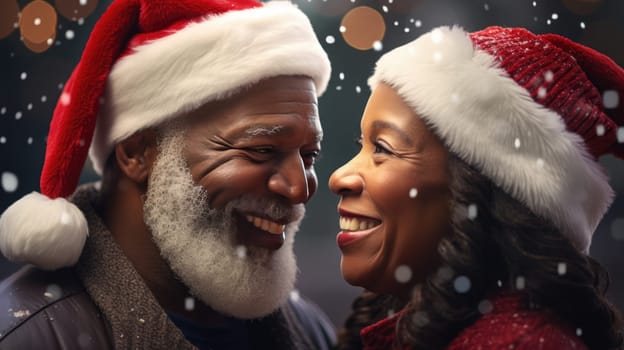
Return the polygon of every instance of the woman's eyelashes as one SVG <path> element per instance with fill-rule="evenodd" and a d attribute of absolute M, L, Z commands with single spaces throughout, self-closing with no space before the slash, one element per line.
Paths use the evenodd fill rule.
<path fill-rule="evenodd" d="M 373 151 L 374 154 L 384 154 L 393 155 L 394 153 L 383 141 L 377 140 L 373 140 L 375 141 L 370 141 L 374 148 Z M 359 149 L 360 151 L 363 146 L 363 138 L 360 136 L 355 139 L 355 143 L 358 147 L 358 151 Z"/>

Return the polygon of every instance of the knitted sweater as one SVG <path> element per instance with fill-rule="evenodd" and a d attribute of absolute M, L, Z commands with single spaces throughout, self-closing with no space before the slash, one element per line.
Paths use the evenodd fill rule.
<path fill-rule="evenodd" d="M 529 310 L 518 295 L 501 295 L 491 300 L 493 307 L 491 311 L 485 314 L 473 324 L 465 329 L 448 345 L 447 350 L 480 349 L 484 350 L 505 349 L 542 350 L 555 349 L 573 349 L 586 350 L 586 346 L 573 330 L 549 312 L 544 310 Z M 361 333 L 364 349 L 371 350 L 392 349 L 395 336 L 395 331 L 399 313 L 393 316 L 380 321 L 363 329 Z"/>

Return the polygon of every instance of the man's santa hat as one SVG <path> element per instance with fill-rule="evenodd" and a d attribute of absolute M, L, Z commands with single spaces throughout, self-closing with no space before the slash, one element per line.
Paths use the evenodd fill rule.
<path fill-rule="evenodd" d="M 193 110 L 210 101 L 227 98 L 241 89 L 264 79 L 281 75 L 300 75 L 312 77 L 319 95 L 326 89 L 330 74 L 330 63 L 315 34 L 307 17 L 290 2 L 276 1 L 263 4 L 255 0 L 115 0 L 96 25 L 88 41 L 80 61 L 66 85 L 55 110 L 50 127 L 45 160 L 41 178 L 41 194 L 33 192 L 10 206 L 0 217 L 0 250 L 11 261 L 30 263 L 45 269 L 55 269 L 76 264 L 88 234 L 87 223 L 81 211 L 66 199 L 75 190 L 88 153 L 95 169 L 100 175 L 115 144 L 140 130 L 160 123 Z"/>
<path fill-rule="evenodd" d="M 624 98 L 624 70 L 603 54 L 557 35 L 536 35 L 524 29 L 492 27 L 471 34 L 457 28 L 440 27 L 403 46 L 384 55 L 377 63 L 375 72 L 368 82 L 373 90 L 381 81 L 391 85 L 442 140 L 450 151 L 477 168 L 498 186 L 526 205 L 535 213 L 550 220 L 582 251 L 587 252 L 595 229 L 613 199 L 613 192 L 597 160 L 602 155 L 610 153 L 624 159 L 624 102 L 616 103 Z"/>

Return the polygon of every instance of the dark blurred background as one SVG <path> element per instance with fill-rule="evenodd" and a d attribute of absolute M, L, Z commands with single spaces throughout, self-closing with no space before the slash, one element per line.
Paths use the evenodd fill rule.
<path fill-rule="evenodd" d="M 536 33 L 550 32 L 560 34 L 605 53 L 624 67 L 624 1 L 620 0 L 366 0 L 294 0 L 309 16 L 320 40 L 330 56 L 333 68 L 332 77 L 327 91 L 320 99 L 321 118 L 325 132 L 322 157 L 317 166 L 320 188 L 308 207 L 308 214 L 297 237 L 296 248 L 300 269 L 298 285 L 300 292 L 317 302 L 337 326 L 342 323 L 349 312 L 351 302 L 361 289 L 347 285 L 342 279 L 339 271 L 340 253 L 335 243 L 335 236 L 338 231 L 337 199 L 327 188 L 326 183 L 331 172 L 353 156 L 356 150 L 354 140 L 359 134 L 359 120 L 370 91 L 366 83 L 375 62 L 384 52 L 413 39 L 437 26 L 458 24 L 470 32 L 492 25 L 525 27 Z M 28 192 L 39 190 L 38 180 L 43 161 L 47 131 L 53 109 L 62 87 L 77 62 L 93 25 L 112 0 L 0 0 L 0 212 Z M 608 156 L 601 159 L 617 195 L 613 204 L 595 234 L 590 253 L 608 269 L 612 279 L 609 297 L 620 309 L 624 307 L 624 161 Z M 0 279 L 9 274 L 18 267 L 0 258 Z M 80 182 L 98 180 L 88 163 Z"/>

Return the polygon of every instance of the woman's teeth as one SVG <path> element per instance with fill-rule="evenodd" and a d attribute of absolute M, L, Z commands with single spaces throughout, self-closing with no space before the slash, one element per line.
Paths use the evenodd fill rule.
<path fill-rule="evenodd" d="M 273 234 L 283 234 L 285 227 L 285 225 L 281 224 L 262 218 L 250 215 L 246 215 L 246 219 L 256 227 Z"/>
<path fill-rule="evenodd" d="M 371 220 L 362 218 L 348 217 L 340 217 L 340 229 L 347 231 L 354 231 L 365 230 L 370 229 L 380 224 L 380 222 L 376 220 Z"/>

